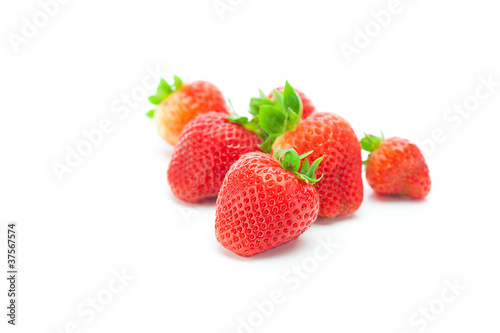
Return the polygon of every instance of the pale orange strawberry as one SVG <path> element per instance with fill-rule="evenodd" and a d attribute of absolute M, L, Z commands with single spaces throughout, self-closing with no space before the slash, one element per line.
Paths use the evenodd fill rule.
<path fill-rule="evenodd" d="M 214 111 L 228 114 L 228 112 L 225 100 L 219 89 L 211 83 L 204 81 L 197 81 L 185 84 L 179 77 L 174 76 L 174 84 L 170 85 L 163 79 L 162 79 L 155 95 L 150 97 L 149 100 L 152 104 L 157 105 L 157 108 L 147 113 L 148 117 L 155 119 L 156 124 L 159 135 L 166 141 L 172 145 L 176 144 L 182 130 L 186 124 L 200 114 Z"/>

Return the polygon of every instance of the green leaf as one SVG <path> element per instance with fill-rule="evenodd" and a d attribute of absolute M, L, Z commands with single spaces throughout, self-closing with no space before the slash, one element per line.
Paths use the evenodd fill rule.
<path fill-rule="evenodd" d="M 241 117 L 237 115 L 232 115 L 228 117 L 227 118 L 229 122 L 240 125 L 244 127 L 248 130 L 255 133 L 256 134 L 263 140 L 264 140 L 263 133 L 260 129 L 258 125 L 258 118 L 253 118 L 250 122 L 247 117 Z"/>
<path fill-rule="evenodd" d="M 248 118 L 246 117 L 235 115 L 232 115 L 227 117 L 227 119 L 232 123 L 243 125 L 249 123 Z"/>
<path fill-rule="evenodd" d="M 380 145 L 385 139 L 384 135 L 381 131 L 381 137 L 378 137 L 374 135 L 369 135 L 365 133 L 365 137 L 360 140 L 360 143 L 363 150 L 370 152 L 368 156 L 367 160 L 363 161 L 363 164 L 366 165 L 370 157 L 372 152 L 379 148 Z"/>
<path fill-rule="evenodd" d="M 266 138 L 263 131 L 261 130 L 259 120 L 259 116 L 255 117 L 245 125 L 245 127 L 255 133 L 263 140 Z"/>
<path fill-rule="evenodd" d="M 293 130 L 302 118 L 302 114 L 303 110 L 302 102 L 300 98 L 288 81 L 286 81 L 285 86 L 283 92 L 283 104 L 285 109 L 288 110 L 288 122 L 289 130 Z"/>
<path fill-rule="evenodd" d="M 294 129 L 300 120 L 298 117 L 298 115 L 294 113 L 294 111 L 290 108 L 288 108 L 289 112 L 288 113 L 288 118 L 287 118 L 285 131 L 289 131 Z"/>
<path fill-rule="evenodd" d="M 297 172 L 300 168 L 300 159 L 298 153 L 294 150 L 289 150 L 282 158 L 282 165 L 284 169 L 288 171 Z"/>
<path fill-rule="evenodd" d="M 174 75 L 174 84 L 170 85 L 167 81 L 162 78 L 159 84 L 155 95 L 150 96 L 148 99 L 153 105 L 158 105 L 162 103 L 166 99 L 174 92 L 182 89 L 183 83 L 181 79 L 178 76 Z M 145 115 L 153 119 L 155 110 L 151 110 Z"/>
<path fill-rule="evenodd" d="M 149 96 L 149 100 L 152 104 L 157 105 L 159 104 L 165 99 L 172 93 L 172 89 L 164 79 L 161 79 L 155 95 Z"/>
<path fill-rule="evenodd" d="M 290 149 L 277 149 L 277 148 L 273 150 L 273 157 L 279 160 L 281 159 L 281 157 Z"/>
<path fill-rule="evenodd" d="M 384 140 L 384 137 L 378 137 L 374 135 L 367 135 L 365 132 L 365 137 L 360 140 L 361 147 L 366 151 L 371 152 L 375 151 L 380 145 Z"/>
<path fill-rule="evenodd" d="M 273 89 L 273 98 L 269 98 L 259 89 L 259 97 L 250 98 L 250 113 L 254 118 L 249 122 L 256 122 L 255 126 L 259 131 L 259 136 L 265 141 L 261 144 L 261 148 L 265 153 L 270 153 L 274 140 L 283 134 L 289 131 L 294 130 L 302 118 L 302 103 L 300 98 L 291 85 L 287 81 L 282 92 Z"/>
<path fill-rule="evenodd" d="M 314 172 L 322 160 L 323 160 L 324 156 L 320 157 L 309 167 L 309 161 L 305 158 L 313 152 L 311 151 L 300 156 L 295 149 L 283 149 L 281 150 L 275 150 L 273 153 L 274 158 L 278 160 L 283 169 L 291 172 L 295 175 L 300 179 L 310 184 L 314 184 L 322 178 L 322 176 L 317 180 Z M 306 159 L 302 163 L 302 167 L 300 164 L 302 159 Z"/>
<path fill-rule="evenodd" d="M 300 173 L 306 175 L 310 168 L 309 162 L 308 159 L 306 159 L 302 162 L 302 166 L 300 172 Z M 306 155 L 304 154 L 300 156 L 300 158 L 304 158 L 302 156 Z"/>
<path fill-rule="evenodd" d="M 165 93 L 169 93 L 173 92 L 173 90 L 171 86 L 169 85 L 167 81 L 162 78 L 160 81 L 160 84 L 158 88 L 159 89 Z"/>
<path fill-rule="evenodd" d="M 149 97 L 148 99 L 151 103 L 155 105 L 159 105 L 161 103 L 166 99 L 174 92 L 179 90 L 182 88 L 183 84 L 182 80 L 178 77 L 174 75 L 174 84 L 170 85 L 168 82 L 163 79 L 161 79 L 157 89 L 156 94 Z"/>
<path fill-rule="evenodd" d="M 157 93 L 157 95 L 150 96 L 148 99 L 150 103 L 156 105 L 160 104 L 163 100 L 162 96 Z"/>
<path fill-rule="evenodd" d="M 250 114 L 256 116 L 259 114 L 260 108 L 261 106 L 266 105 L 274 105 L 275 103 L 265 95 L 263 91 L 259 89 L 259 97 L 257 97 L 251 98 L 250 103 Z"/>
<path fill-rule="evenodd" d="M 301 179 L 306 182 L 314 185 L 317 182 L 321 180 L 323 176 L 322 176 L 318 179 L 309 177 L 303 174 L 297 174 L 297 176 L 300 180 Z"/>
<path fill-rule="evenodd" d="M 283 98 L 281 94 L 278 90 L 274 89 L 273 92 L 274 97 L 276 101 L 276 102 L 281 109 L 286 110 L 287 110 L 287 108 L 284 103 Z"/>
<path fill-rule="evenodd" d="M 228 121 L 240 125 L 244 127 L 248 130 L 258 135 L 260 139 L 264 141 L 267 137 L 261 129 L 260 129 L 258 116 L 254 117 L 249 121 L 248 117 L 240 116 L 236 112 L 232 103 L 229 98 L 229 106 L 230 116 L 227 117 Z"/>
<path fill-rule="evenodd" d="M 146 112 L 146 115 L 147 117 L 151 119 L 155 118 L 154 117 L 155 111 L 155 109 L 150 110 L 147 114 Z"/>
<path fill-rule="evenodd" d="M 228 110 L 231 115 L 236 117 L 240 117 L 239 116 L 236 111 L 232 103 L 231 99 L 228 99 Z"/>
<path fill-rule="evenodd" d="M 309 152 L 303 154 L 299 156 L 301 160 L 302 159 L 303 159 L 313 153 L 313 151 L 309 151 Z"/>
<path fill-rule="evenodd" d="M 322 156 L 313 162 L 313 163 L 310 167 L 307 173 L 306 172 L 306 176 L 316 178 L 315 174 L 314 173 L 317 168 L 322 160 L 324 159 L 324 156 Z"/>
<path fill-rule="evenodd" d="M 286 81 L 285 86 L 283 91 L 283 95 L 284 107 L 286 108 L 290 108 L 298 115 L 302 108 L 302 103 L 300 98 L 288 81 Z"/>
<path fill-rule="evenodd" d="M 260 125 L 264 132 L 270 135 L 275 134 L 280 135 L 284 133 L 286 118 L 286 114 L 283 110 L 269 105 L 265 105 L 260 108 L 259 117 Z"/>
<path fill-rule="evenodd" d="M 268 135 L 264 140 L 262 144 L 259 145 L 259 146 L 263 152 L 267 153 L 271 152 L 272 146 L 275 140 L 278 136 L 279 135 Z"/>
<path fill-rule="evenodd" d="M 181 89 L 183 85 L 183 84 L 182 80 L 177 76 L 175 75 L 173 76 L 174 80 L 174 83 L 175 91 L 177 91 Z"/>

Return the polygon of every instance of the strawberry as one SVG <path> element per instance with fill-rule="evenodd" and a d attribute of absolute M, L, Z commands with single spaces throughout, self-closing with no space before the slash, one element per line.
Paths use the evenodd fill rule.
<path fill-rule="evenodd" d="M 259 89 L 260 94 L 260 98 L 252 98 L 250 104 L 250 109 L 252 114 L 258 114 L 261 105 L 279 105 L 274 95 L 274 90 L 279 92 L 281 96 L 283 95 L 284 87 L 278 87 L 271 92 L 267 96 Z M 310 115 L 316 110 L 311 100 L 301 91 L 295 88 L 294 89 L 295 93 L 298 95 L 302 103 L 303 108 L 302 115 L 302 119 L 306 118 Z"/>
<path fill-rule="evenodd" d="M 243 126 L 259 135 L 263 142 L 260 146 L 263 152 L 270 153 L 275 139 L 280 135 L 294 128 L 302 118 L 303 110 L 302 102 L 300 97 L 291 86 L 287 81 L 282 93 L 277 90 L 273 91 L 274 96 L 273 100 L 268 99 L 260 90 L 261 98 L 252 98 L 250 104 L 250 112 L 254 117 L 249 121 L 247 117 L 239 117 L 234 114 L 230 118 L 230 120 Z"/>
<path fill-rule="evenodd" d="M 259 150 L 258 145 L 261 141 L 257 135 L 241 126 L 230 122 L 224 113 L 216 112 L 208 112 L 200 115 L 186 125 L 183 130 L 174 151 L 167 173 L 168 181 L 175 196 L 182 200 L 189 202 L 196 202 L 211 197 L 217 196 L 225 175 L 233 163 L 242 155 L 246 153 Z"/>
<path fill-rule="evenodd" d="M 294 149 L 275 151 L 274 157 L 270 155 L 259 152 L 248 153 L 240 157 L 232 166 L 224 179 L 216 204 L 216 213 L 215 232 L 217 240 L 226 248 L 241 256 L 252 256 L 284 244 L 299 237 L 302 233 L 306 231 L 317 217 L 319 206 L 319 198 L 312 184 L 318 181 L 314 173 L 322 158 L 309 165 L 308 160 L 304 159 L 308 154 L 300 156 Z M 301 158 L 304 160 L 301 168 Z"/>
<path fill-rule="evenodd" d="M 158 132 L 162 138 L 172 145 L 176 144 L 182 130 L 186 124 L 200 114 L 212 111 L 222 112 L 228 114 L 227 107 L 223 96 L 219 89 L 211 83 L 203 81 L 197 81 L 186 84 L 178 77 L 174 75 L 174 84 L 170 85 L 162 78 L 155 95 L 149 97 L 149 101 L 153 104 L 157 106 L 156 110 L 152 110 L 148 112 L 147 116 L 155 119 Z"/>
<path fill-rule="evenodd" d="M 260 130 L 264 141 L 261 146 L 263 152 L 268 152 L 272 149 L 283 149 L 294 148 L 300 155 L 310 150 L 316 151 L 308 157 L 309 162 L 321 156 L 326 157 L 317 172 L 323 174 L 323 180 L 315 185 L 320 199 L 319 217 L 332 217 L 349 214 L 355 212 L 361 204 L 363 199 L 363 186 L 361 172 L 362 165 L 360 145 L 356 136 L 348 122 L 335 114 L 320 112 L 315 112 L 301 122 L 302 110 L 302 100 L 287 81 L 282 94 L 274 90 L 276 103 L 272 104 L 260 103 L 255 103 L 256 108 L 251 111 L 255 116 L 250 123 Z"/>
<path fill-rule="evenodd" d="M 395 194 L 404 195 L 414 199 L 423 199 L 430 192 L 431 182 L 428 167 L 422 154 L 418 147 L 407 140 L 396 137 L 385 139 L 382 133 L 382 137 L 378 137 L 373 135 L 366 135 L 361 141 L 362 148 L 371 153 L 365 162 L 366 168 L 366 177 L 369 184 L 376 193 L 390 195 Z"/>
<path fill-rule="evenodd" d="M 363 195 L 361 148 L 357 138 L 349 123 L 339 116 L 331 113 L 317 112 L 298 124 L 295 129 L 284 134 L 277 138 L 273 145 L 274 149 L 295 148 L 299 154 L 313 149 L 316 151 L 307 158 L 314 159 L 324 155 L 324 161 L 318 170 L 323 176 L 323 180 L 315 185 L 320 198 L 320 208 L 319 215 L 323 217 L 332 217 L 354 213 L 362 203 Z"/>

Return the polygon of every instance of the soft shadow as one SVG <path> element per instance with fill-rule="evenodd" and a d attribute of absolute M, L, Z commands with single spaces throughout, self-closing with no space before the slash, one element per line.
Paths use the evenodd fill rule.
<path fill-rule="evenodd" d="M 312 226 L 317 225 L 330 225 L 351 220 L 355 218 L 356 217 L 355 213 L 347 215 L 343 216 L 340 216 L 333 218 L 318 217 L 317 220 L 313 222 Z"/>
<path fill-rule="evenodd" d="M 194 204 L 190 204 L 190 205 L 195 206 L 214 206 L 216 205 L 217 197 L 213 197 L 211 198 L 207 198 L 202 201 L 198 202 Z M 179 200 L 177 200 L 184 204 L 188 204 L 190 203 L 183 202 Z"/>
<path fill-rule="evenodd" d="M 283 245 L 253 256 L 251 257 L 246 257 L 240 256 L 227 249 L 220 245 L 219 247 L 219 252 L 223 255 L 231 259 L 243 261 L 265 260 L 280 256 L 285 256 L 299 250 L 301 248 L 305 246 L 305 241 L 299 238 L 289 242 Z"/>
<path fill-rule="evenodd" d="M 372 193 L 369 198 L 372 200 L 382 202 L 412 202 L 418 204 L 418 203 L 422 203 L 426 201 L 426 199 L 413 199 L 409 197 L 400 195 L 383 195 L 375 193 Z"/>
<path fill-rule="evenodd" d="M 217 198 L 218 197 L 207 198 L 199 202 L 193 203 L 189 203 L 181 200 L 176 197 L 175 196 L 172 192 L 169 186 L 167 185 L 165 189 L 165 193 L 168 199 L 169 199 L 175 202 L 176 204 L 181 205 L 185 207 L 194 208 L 202 206 L 215 206 Z"/>
<path fill-rule="evenodd" d="M 166 157 L 170 160 L 172 156 L 175 149 L 174 148 L 174 147 L 163 141 L 160 143 L 162 144 L 157 146 L 157 149 L 160 154 Z"/>

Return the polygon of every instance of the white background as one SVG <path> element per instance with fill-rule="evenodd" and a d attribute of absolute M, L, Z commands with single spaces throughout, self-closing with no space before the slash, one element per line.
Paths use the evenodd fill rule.
<path fill-rule="evenodd" d="M 224 13 L 222 21 L 210 0 L 70 1 L 16 51 L 7 37 L 21 33 L 24 22 L 42 9 L 36 0 L 0 2 L 1 53 L 0 70 L 0 237 L 5 237 L 6 222 L 17 221 L 19 236 L 19 325 L 11 331 L 56 333 L 77 322 L 79 332 L 236 332 L 240 318 L 258 317 L 254 303 L 268 299 L 275 288 L 284 292 L 285 301 L 261 322 L 243 332 L 417 332 L 422 326 L 412 326 L 409 320 L 420 307 L 437 306 L 447 280 L 456 280 L 467 288 L 422 330 L 430 332 L 498 332 L 500 304 L 498 189 L 498 137 L 500 86 L 459 124 L 444 120 L 446 110 L 474 94 L 481 75 L 500 82 L 499 5 L 491 0 L 457 1 L 401 0 L 401 11 L 348 63 L 340 48 L 342 42 L 353 44 L 357 26 L 361 29 L 374 18 L 369 13 L 387 8 L 389 1 L 297 1 L 233 0 L 233 10 Z M 143 97 L 122 119 L 112 108 L 124 105 L 121 98 L 141 86 L 151 67 L 192 80 L 202 79 L 215 83 L 242 113 L 259 87 L 267 91 L 287 81 L 307 93 L 319 110 L 337 113 L 350 122 L 358 136 L 383 130 L 387 137 L 400 136 L 421 143 L 440 127 L 446 135 L 427 156 L 433 187 L 425 202 L 376 197 L 367 185 L 363 206 L 352 216 L 334 220 L 319 220 L 295 242 L 253 258 L 241 258 L 222 248 L 214 237 L 214 204 L 186 205 L 173 198 L 166 180 L 166 171 L 173 149 L 159 138 L 152 122 L 143 115 L 151 108 Z M 115 126 L 82 162 L 59 182 L 51 163 L 65 161 L 67 146 L 75 148 L 85 138 L 81 131 L 94 129 L 107 117 Z M 76 311 L 89 297 L 104 296 L 116 269 L 134 277 L 88 324 Z M 295 264 L 310 263 L 321 239 L 332 238 L 339 247 L 312 271 L 295 292 L 284 278 Z M 0 294 L 2 332 L 6 331 L 7 286 L 3 277 Z M 1 239 L 1 268 L 5 271 L 5 239 Z"/>

